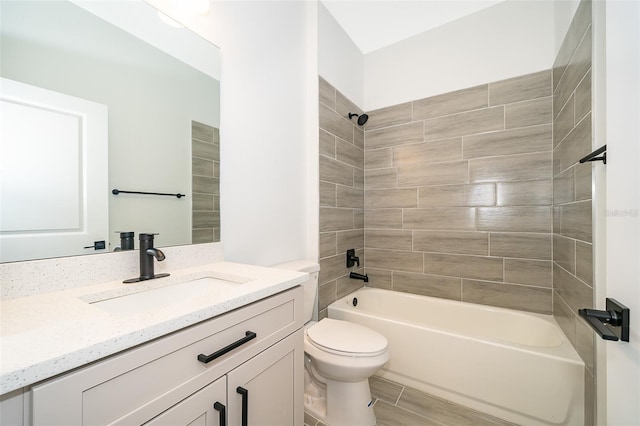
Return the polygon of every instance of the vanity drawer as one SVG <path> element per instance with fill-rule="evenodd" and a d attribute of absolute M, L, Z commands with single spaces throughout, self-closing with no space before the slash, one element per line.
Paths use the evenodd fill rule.
<path fill-rule="evenodd" d="M 141 418 L 148 418 L 177 403 L 303 326 L 303 320 L 301 287 L 297 287 L 140 346 L 92 365 L 36 386 L 32 388 L 34 424 L 79 424 L 90 425 L 107 424 L 129 413 L 139 412 Z M 209 355 L 240 340 L 245 340 L 226 353 L 207 363 L 197 359 L 200 354 Z M 255 333 L 255 337 L 248 340 L 247 332 Z"/>

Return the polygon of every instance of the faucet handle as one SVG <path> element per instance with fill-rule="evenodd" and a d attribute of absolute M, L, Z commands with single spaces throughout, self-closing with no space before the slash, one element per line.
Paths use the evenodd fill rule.
<path fill-rule="evenodd" d="M 353 267 L 355 263 L 359 268 L 359 257 L 355 256 L 355 249 L 348 249 L 346 253 L 346 263 L 348 268 Z"/>

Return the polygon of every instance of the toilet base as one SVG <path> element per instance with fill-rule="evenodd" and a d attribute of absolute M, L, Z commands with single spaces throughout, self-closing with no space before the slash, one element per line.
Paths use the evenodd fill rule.
<path fill-rule="evenodd" d="M 341 382 L 330 380 L 326 380 L 326 392 L 322 395 L 305 395 L 305 410 L 329 426 L 376 426 L 376 420 L 368 380 L 367 379 L 357 382 Z"/>

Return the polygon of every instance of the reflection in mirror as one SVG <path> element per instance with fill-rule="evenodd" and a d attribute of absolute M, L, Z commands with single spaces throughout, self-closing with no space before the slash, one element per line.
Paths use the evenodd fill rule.
<path fill-rule="evenodd" d="M 142 1 L 114 2 L 80 2 L 54 1 L 0 1 L 2 122 L 0 156 L 3 183 L 0 194 L 0 262 L 95 253 L 120 249 L 120 232 L 135 232 L 135 248 L 139 233 L 157 233 L 156 246 L 162 246 L 219 241 L 219 53 L 217 48 L 184 28 L 172 28 L 161 22 L 154 8 Z M 141 194 L 112 194 L 113 189 L 141 192 L 187 194 L 182 198 Z M 101 139 L 109 144 L 102 149 L 98 146 Z M 99 111 L 96 119 L 87 111 Z"/>

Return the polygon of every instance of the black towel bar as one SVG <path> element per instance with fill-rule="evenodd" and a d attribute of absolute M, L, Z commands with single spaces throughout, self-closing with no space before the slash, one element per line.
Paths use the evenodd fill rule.
<path fill-rule="evenodd" d="M 179 199 L 186 196 L 185 194 L 179 194 L 181 193 L 174 194 L 168 193 L 146 192 L 132 191 L 128 191 L 116 189 L 112 189 L 112 194 L 117 195 L 120 193 L 137 194 L 151 195 L 168 196 L 173 196 L 178 198 Z"/>

